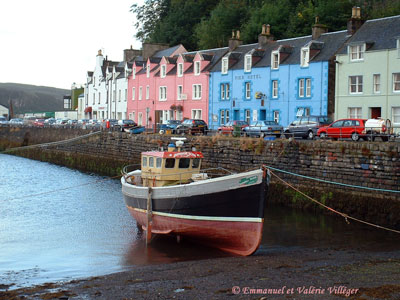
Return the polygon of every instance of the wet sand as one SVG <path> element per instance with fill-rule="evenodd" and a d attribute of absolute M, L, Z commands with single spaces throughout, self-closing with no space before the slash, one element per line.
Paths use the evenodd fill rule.
<path fill-rule="evenodd" d="M 34 287 L 7 291 L 7 285 L 0 285 L 0 300 L 27 299 L 166 299 L 365 299 L 400 299 L 400 251 L 382 252 L 373 252 L 324 248 L 310 248 L 288 247 L 290 248 L 262 249 L 249 257 L 229 257 L 172 263 L 168 264 L 140 266 L 131 271 L 122 272 L 109 275 L 61 283 L 50 283 Z"/>

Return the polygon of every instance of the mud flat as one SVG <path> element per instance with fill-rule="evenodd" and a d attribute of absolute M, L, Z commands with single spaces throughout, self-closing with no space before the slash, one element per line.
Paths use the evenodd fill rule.
<path fill-rule="evenodd" d="M 376 252 L 327 248 L 302 248 L 296 247 L 284 248 L 260 249 L 255 255 L 248 257 L 229 257 L 155 265 L 140 266 L 131 271 L 116 273 L 104 276 L 59 283 L 50 283 L 34 287 L 12 290 L 12 283 L 0 285 L 0 299 L 128 299 L 270 299 L 400 299 L 400 251 Z"/>

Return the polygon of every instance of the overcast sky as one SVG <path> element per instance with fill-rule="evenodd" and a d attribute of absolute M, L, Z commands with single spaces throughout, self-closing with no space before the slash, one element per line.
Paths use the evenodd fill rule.
<path fill-rule="evenodd" d="M 142 4 L 144 0 L 70 0 L 66 1 L 54 0 L 16 0 L 12 1 L 0 0 L 0 82 L 11 82 L 46 86 L 70 89 L 72 82 L 85 83 L 86 77 L 86 72 L 94 69 L 96 56 L 99 49 L 111 60 L 118 61 L 123 60 L 123 50 L 129 48 L 132 44 L 135 49 L 141 49 L 141 43 L 135 40 L 134 14 L 130 12 L 130 6 L 134 3 Z"/>

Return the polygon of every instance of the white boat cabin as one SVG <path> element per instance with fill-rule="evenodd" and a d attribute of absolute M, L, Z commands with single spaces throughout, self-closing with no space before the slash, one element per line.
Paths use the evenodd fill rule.
<path fill-rule="evenodd" d="M 141 175 L 143 186 L 155 187 L 175 185 L 185 183 L 196 180 L 200 175 L 201 161 L 204 155 L 200 152 L 192 151 L 180 151 L 180 147 L 176 148 L 174 144 L 170 144 L 168 147 L 168 151 L 157 151 L 143 152 L 141 155 Z"/>

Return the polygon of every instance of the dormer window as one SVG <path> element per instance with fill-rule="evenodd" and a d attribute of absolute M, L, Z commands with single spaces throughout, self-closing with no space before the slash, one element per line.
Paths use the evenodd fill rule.
<path fill-rule="evenodd" d="M 227 74 L 228 72 L 228 57 L 224 57 L 222 60 L 222 64 L 221 71 L 222 74 Z"/>
<path fill-rule="evenodd" d="M 93 85 L 95 85 L 96 79 L 94 75 L 93 80 Z"/>
<path fill-rule="evenodd" d="M 195 75 L 199 75 L 200 73 L 200 61 L 196 61 L 194 65 L 194 73 Z"/>
<path fill-rule="evenodd" d="M 150 76 L 150 64 L 147 64 L 146 69 L 146 73 L 148 79 Z"/>
<path fill-rule="evenodd" d="M 160 74 L 161 78 L 162 78 L 166 77 L 166 65 L 161 65 L 161 69 Z"/>
<path fill-rule="evenodd" d="M 178 63 L 178 69 L 177 74 L 178 72 L 178 77 L 182 77 L 183 75 L 183 63 Z"/>
<path fill-rule="evenodd" d="M 279 51 L 273 51 L 271 55 L 271 68 L 274 69 L 279 69 Z"/>
<path fill-rule="evenodd" d="M 364 44 L 360 45 L 350 45 L 349 48 L 350 61 L 360 61 L 364 60 L 364 56 L 365 46 Z"/>
<path fill-rule="evenodd" d="M 400 38 L 398 38 L 397 41 L 397 57 L 400 58 Z"/>
<path fill-rule="evenodd" d="M 136 73 L 136 67 L 134 67 L 132 73 L 132 79 L 135 79 Z"/>
<path fill-rule="evenodd" d="M 251 72 L 252 62 L 252 58 L 251 54 L 247 54 L 245 57 L 245 61 L 244 70 L 246 72 Z"/>
<path fill-rule="evenodd" d="M 301 67 L 308 67 L 309 65 L 309 54 L 310 52 L 308 47 L 305 47 L 301 49 L 301 54 L 300 63 Z"/>

